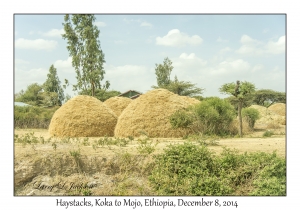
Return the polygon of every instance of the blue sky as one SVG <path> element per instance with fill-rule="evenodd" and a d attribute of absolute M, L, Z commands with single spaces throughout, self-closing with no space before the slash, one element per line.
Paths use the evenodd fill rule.
<path fill-rule="evenodd" d="M 100 38 L 101 48 L 105 55 L 106 62 L 104 66 L 105 72 L 104 81 L 109 80 L 111 84 L 111 89 L 123 92 L 133 89 L 144 93 L 151 89 L 151 85 L 156 85 L 155 64 L 162 63 L 165 57 L 171 58 L 174 68 L 170 77 L 177 75 L 179 80 L 190 81 L 198 87 L 205 89 L 203 96 L 215 96 L 226 97 L 217 91 L 222 84 L 239 80 L 253 82 L 258 89 L 272 89 L 278 91 L 285 92 L 285 79 L 286 66 L 285 62 L 286 28 L 286 15 L 280 15 L 96 15 L 96 24 L 100 31 Z M 29 85 L 36 82 L 41 84 L 46 80 L 49 67 L 53 64 L 57 69 L 60 80 L 68 79 L 71 84 L 76 84 L 75 72 L 71 64 L 71 59 L 66 48 L 66 40 L 62 39 L 60 34 L 63 33 L 63 15 L 14 15 L 14 22 L 15 38 L 15 93 L 25 89 Z M 70 86 L 66 92 L 72 96 L 76 94 Z"/>

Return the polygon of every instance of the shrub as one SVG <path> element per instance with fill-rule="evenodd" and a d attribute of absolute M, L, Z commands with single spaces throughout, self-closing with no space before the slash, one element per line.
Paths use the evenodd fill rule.
<path fill-rule="evenodd" d="M 227 185 L 226 181 L 218 179 L 213 173 L 217 170 L 214 160 L 213 162 L 214 157 L 213 153 L 208 150 L 206 146 L 197 146 L 190 143 L 186 143 L 182 145 L 171 145 L 166 149 L 164 154 L 157 156 L 156 161 L 156 165 L 149 179 L 152 184 L 159 195 L 215 195 L 230 194 L 233 190 Z"/>
<path fill-rule="evenodd" d="M 263 133 L 263 137 L 270 137 L 275 133 L 272 131 L 268 130 Z"/>
<path fill-rule="evenodd" d="M 270 154 L 260 152 L 239 154 L 238 150 L 233 150 L 224 148 L 222 153 L 218 156 L 214 155 L 206 146 L 195 145 L 191 143 L 185 143 L 182 145 L 170 145 L 164 152 L 156 157 L 154 166 L 149 179 L 151 184 L 158 195 L 210 195 L 214 196 L 221 195 L 286 195 L 286 164 L 284 159 L 277 157 L 276 153 Z"/>
<path fill-rule="evenodd" d="M 235 117 L 235 111 L 233 107 L 229 102 L 224 100 L 217 97 L 210 97 L 212 98 L 205 99 L 202 103 L 191 106 L 188 109 L 175 112 L 170 118 L 170 122 L 173 128 L 191 128 L 195 133 L 200 132 L 206 134 L 226 135 L 230 133 L 228 126 L 232 122 Z"/>
<path fill-rule="evenodd" d="M 242 117 L 244 117 L 247 121 L 251 129 L 253 129 L 256 121 L 257 120 L 260 118 L 259 111 L 253 108 L 246 108 L 242 109 Z"/>
<path fill-rule="evenodd" d="M 14 106 L 14 127 L 17 128 L 45 128 L 47 129 L 50 123 L 52 117 L 54 113 L 59 107 L 46 108 L 40 107 L 30 106 L 22 107 L 18 106 Z"/>

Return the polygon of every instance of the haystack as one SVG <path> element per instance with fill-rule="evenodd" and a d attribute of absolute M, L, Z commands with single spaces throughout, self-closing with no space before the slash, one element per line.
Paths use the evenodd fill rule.
<path fill-rule="evenodd" d="M 154 89 L 142 95 L 138 98 L 134 100 L 127 106 L 119 117 L 118 122 L 115 129 L 115 137 L 126 137 L 130 136 L 139 137 L 142 133 L 146 133 L 150 137 L 161 137 L 165 138 L 170 137 L 181 137 L 187 134 L 188 130 L 184 129 L 172 129 L 171 125 L 169 121 L 169 117 L 176 111 L 187 107 L 191 104 L 185 100 L 180 96 L 169 91 L 164 89 Z"/>
<path fill-rule="evenodd" d="M 286 116 L 286 104 L 282 103 L 278 103 L 274 104 L 268 107 L 268 111 L 269 110 L 277 114 L 282 116 Z"/>
<path fill-rule="evenodd" d="M 200 103 L 202 102 L 198 100 L 197 99 L 186 96 L 181 96 L 182 98 L 188 102 L 193 105 Z"/>
<path fill-rule="evenodd" d="M 117 122 L 117 117 L 112 110 L 99 100 L 93 97 L 89 96 L 80 95 L 73 98 L 68 101 L 57 110 L 54 114 L 51 120 L 49 127 L 49 132 L 51 136 L 66 137 L 87 137 L 106 136 L 114 136 L 114 129 Z"/>
<path fill-rule="evenodd" d="M 126 97 L 116 97 L 118 96 L 110 98 L 103 103 L 107 106 L 119 117 L 120 115 L 123 111 L 132 101 L 133 100 Z"/>
<path fill-rule="evenodd" d="M 269 124 L 273 123 L 281 125 L 285 125 L 285 116 L 283 116 L 279 115 L 265 107 L 258 105 L 251 105 L 250 108 L 253 108 L 259 111 L 260 115 L 260 117 L 256 122 L 256 124 Z"/>

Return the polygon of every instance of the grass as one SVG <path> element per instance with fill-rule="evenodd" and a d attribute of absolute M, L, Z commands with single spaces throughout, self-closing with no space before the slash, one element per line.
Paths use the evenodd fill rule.
<path fill-rule="evenodd" d="M 66 192 L 65 195 L 138 195 L 168 195 L 176 189 L 175 186 L 179 187 L 175 192 L 182 195 L 192 194 L 233 195 L 277 195 L 276 190 L 283 195 L 285 191 L 285 181 L 284 176 L 272 178 L 277 172 L 283 171 L 284 162 L 277 162 L 277 155 L 273 156 L 274 160 L 266 155 L 245 155 L 239 152 L 229 151 L 222 149 L 223 142 L 232 141 L 228 139 L 223 140 L 216 136 L 190 136 L 184 140 L 151 139 L 147 137 L 143 139 L 125 138 L 113 138 L 109 137 L 97 138 L 49 138 L 38 133 L 31 132 L 20 135 L 21 131 L 17 131 L 14 137 L 15 144 L 21 146 L 25 143 L 25 149 L 21 150 L 16 147 L 15 157 L 16 163 L 25 158 L 45 172 L 63 176 L 66 181 L 70 180 L 70 175 L 81 177 L 84 176 L 89 180 L 94 178 L 96 172 L 100 173 L 99 177 L 105 177 L 97 188 L 73 190 Z M 171 175 L 172 179 L 169 179 L 161 177 L 156 179 L 159 183 L 163 184 L 162 180 L 168 181 L 165 186 L 173 187 L 166 191 L 158 190 L 153 182 L 147 178 L 156 174 L 155 170 L 160 168 L 160 164 L 158 163 L 159 155 L 166 154 L 164 145 L 172 143 L 174 147 L 182 145 L 182 142 L 191 142 L 196 148 L 201 147 L 220 150 L 227 154 L 215 154 L 209 162 L 215 164 L 213 174 L 201 175 L 205 180 L 195 180 L 192 183 L 188 175 L 182 179 L 184 182 L 182 186 L 178 177 Z M 201 186 L 211 186 L 211 191 L 207 191 L 203 188 L 189 188 L 188 182 Z M 264 165 L 263 161 L 267 161 L 270 167 L 263 170 L 259 166 Z M 183 156 L 185 159 L 194 152 L 188 150 Z M 191 167 L 186 167 L 185 171 L 193 170 L 197 173 L 198 169 Z M 28 145 L 35 145 L 35 150 L 26 149 Z M 222 182 L 227 183 L 230 189 L 223 186 Z M 200 160 L 204 158 L 199 152 Z M 227 169 L 220 173 L 222 167 Z M 195 156 L 190 160 L 198 160 Z M 248 165 L 237 164 L 238 162 L 247 164 Z M 221 163 L 221 167 L 216 165 Z M 163 168 L 167 170 L 169 166 Z M 97 153 L 91 153 L 92 150 Z M 235 146 L 238 144 L 233 142 Z M 199 166 L 200 161 L 197 161 Z"/>

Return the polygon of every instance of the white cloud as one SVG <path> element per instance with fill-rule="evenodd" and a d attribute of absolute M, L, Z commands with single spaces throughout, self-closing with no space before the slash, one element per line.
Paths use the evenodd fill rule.
<path fill-rule="evenodd" d="M 110 89 L 118 90 L 119 91 L 124 92 L 131 89 L 136 90 L 142 92 L 146 92 L 146 91 L 151 89 L 151 86 L 155 84 L 156 82 L 154 70 L 152 70 L 144 66 L 132 65 L 115 66 L 106 64 L 105 63 L 104 68 L 106 72 L 104 81 L 105 80 L 109 80 L 111 84 L 111 88 Z"/>
<path fill-rule="evenodd" d="M 43 68 L 38 68 L 27 70 L 23 69 L 25 68 L 20 68 L 16 67 L 15 70 L 15 92 L 18 92 L 22 90 L 26 90 L 27 86 L 34 83 L 43 84 L 47 77 L 48 70 Z"/>
<path fill-rule="evenodd" d="M 169 31 L 168 34 L 162 37 L 157 37 L 156 40 L 156 44 L 158 45 L 171 46 L 180 47 L 188 45 L 198 45 L 202 43 L 203 41 L 203 40 L 200 36 L 196 35 L 190 36 L 186 34 L 181 32 L 177 29 L 173 29 Z"/>
<path fill-rule="evenodd" d="M 236 59 L 238 60 L 230 61 L 224 61 L 220 63 L 219 64 L 215 69 L 210 72 L 211 75 L 225 75 L 236 74 L 236 75 L 245 73 L 246 71 L 250 70 L 250 65 L 248 62 L 241 59 Z"/>
<path fill-rule="evenodd" d="M 276 54 L 285 53 L 285 36 L 281 36 L 278 40 L 277 42 L 271 41 L 268 42 L 265 48 L 266 48 L 266 52 L 272 54 Z"/>
<path fill-rule="evenodd" d="M 285 36 L 281 36 L 276 42 L 272 41 L 270 41 L 267 43 L 266 44 L 257 40 L 253 39 L 249 36 L 247 35 L 243 35 L 241 38 L 240 43 L 241 41 L 242 45 L 236 52 L 240 54 L 256 55 L 271 54 L 277 54 L 284 53 L 285 51 Z"/>
<path fill-rule="evenodd" d="M 257 73 L 264 69 L 264 66 L 262 64 L 258 64 L 254 66 L 251 71 L 254 73 Z"/>
<path fill-rule="evenodd" d="M 56 67 L 58 71 L 66 72 L 67 73 L 71 73 L 75 72 L 73 67 L 72 64 L 72 57 L 68 57 L 68 59 L 66 60 L 59 60 L 55 61 L 53 65 L 54 65 L 55 69 Z"/>
<path fill-rule="evenodd" d="M 223 39 L 219 36 L 217 40 L 217 42 L 228 42 L 228 40 Z"/>
<path fill-rule="evenodd" d="M 22 59 L 15 59 L 15 64 L 18 65 L 30 64 L 31 63 L 27 61 Z"/>
<path fill-rule="evenodd" d="M 233 50 L 229 47 L 224 47 L 226 48 L 222 48 L 220 51 L 220 53 L 224 53 L 232 51 Z"/>
<path fill-rule="evenodd" d="M 143 27 L 147 27 L 151 28 L 152 26 L 152 24 L 144 21 L 145 22 L 143 22 L 139 25 Z"/>
<path fill-rule="evenodd" d="M 103 22 L 97 21 L 99 22 L 95 22 L 95 25 L 99 27 L 105 27 L 107 24 L 104 22 Z"/>
<path fill-rule="evenodd" d="M 42 34 L 45 36 L 50 37 L 55 37 L 59 38 L 63 37 L 61 35 L 65 33 L 64 29 L 53 29 L 49 31 Z"/>
<path fill-rule="evenodd" d="M 33 40 L 23 39 L 25 38 L 20 38 L 15 41 L 15 47 L 21 49 L 26 49 L 43 50 L 52 50 L 56 48 L 57 44 L 57 42 L 52 40 L 37 39 Z"/>

